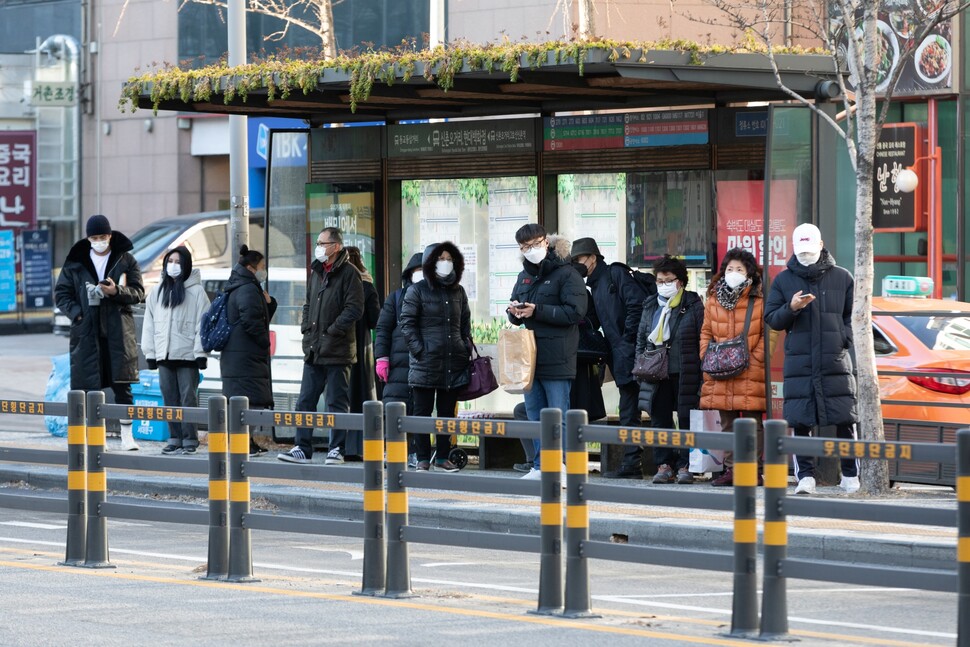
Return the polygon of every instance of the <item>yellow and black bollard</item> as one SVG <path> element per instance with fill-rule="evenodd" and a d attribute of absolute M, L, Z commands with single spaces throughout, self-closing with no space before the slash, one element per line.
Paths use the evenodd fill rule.
<path fill-rule="evenodd" d="M 68 393 L 68 470 L 67 475 L 68 521 L 65 558 L 61 565 L 78 566 L 83 564 L 86 554 L 86 530 L 87 516 L 86 511 L 87 481 L 85 468 L 86 434 L 85 393 L 80 390 L 73 390 Z"/>
<path fill-rule="evenodd" d="M 103 514 L 101 507 L 106 501 L 106 473 L 101 461 L 101 457 L 105 450 L 106 434 L 105 421 L 101 414 L 100 408 L 104 403 L 104 393 L 100 391 L 87 392 L 86 414 L 87 418 L 87 459 L 86 463 L 87 475 L 87 525 L 84 568 L 115 568 L 109 561 L 106 517 Z"/>
<path fill-rule="evenodd" d="M 566 544 L 566 579 L 564 616 L 572 618 L 581 617 L 588 617 L 592 615 L 589 582 L 588 560 L 583 556 L 583 544 L 589 541 L 589 508 L 584 492 L 588 477 L 588 455 L 587 446 L 581 437 L 581 429 L 588 421 L 586 410 L 569 410 L 566 415 L 566 454 L 567 488 L 565 540 Z"/>
<path fill-rule="evenodd" d="M 384 447 L 383 404 L 375 401 L 368 401 L 363 404 L 364 428 L 363 482 L 364 526 L 364 548 L 363 571 L 361 595 L 382 595 L 385 585 L 385 575 L 384 502 L 385 498 L 384 477 Z"/>
<path fill-rule="evenodd" d="M 543 408 L 540 414 L 541 453 L 540 464 L 541 474 L 540 489 L 540 580 L 537 614 L 558 614 L 563 608 L 562 538 L 562 458 L 562 410 L 553 408 Z"/>
<path fill-rule="evenodd" d="M 756 575 L 757 549 L 756 492 L 758 478 L 756 430 L 757 422 L 751 418 L 740 418 L 735 420 L 733 427 L 734 441 L 734 583 L 731 636 L 748 635 L 758 630 L 757 585 Z"/>
<path fill-rule="evenodd" d="M 211 396 L 208 401 L 209 493 L 209 530 L 207 572 L 201 579 L 216 580 L 227 578 L 229 571 L 229 534 L 228 521 L 229 505 L 228 464 L 227 403 L 225 396 Z"/>
<path fill-rule="evenodd" d="M 970 429 L 960 429 L 957 433 L 957 462 L 958 540 L 957 547 L 958 599 L 958 618 L 957 643 L 958 647 L 970 647 Z"/>
<path fill-rule="evenodd" d="M 788 481 L 788 467 L 787 454 L 780 451 L 781 440 L 788 434 L 787 423 L 783 420 L 770 420 L 765 423 L 765 505 L 763 538 L 764 548 L 763 552 L 764 566 L 760 637 L 766 639 L 784 638 L 788 633 L 787 590 L 786 578 L 781 575 L 781 565 L 787 554 L 787 524 L 784 506 Z"/>
<path fill-rule="evenodd" d="M 402 528 L 408 525 L 408 504 L 407 491 L 401 481 L 401 475 L 407 471 L 407 434 L 401 431 L 400 420 L 406 413 L 406 404 L 399 402 L 389 402 L 385 409 L 385 421 L 387 464 L 386 560 L 386 578 L 384 595 L 387 597 L 400 598 L 412 596 L 409 566 L 409 557 L 408 544 L 401 539 Z"/>
<path fill-rule="evenodd" d="M 259 581 L 253 578 L 251 532 L 245 525 L 245 518 L 250 512 L 250 483 L 246 472 L 250 443 L 248 425 L 243 424 L 242 413 L 249 408 L 249 399 L 243 396 L 235 396 L 230 399 L 228 408 L 229 458 L 229 566 L 227 580 L 231 582 L 252 582 Z"/>

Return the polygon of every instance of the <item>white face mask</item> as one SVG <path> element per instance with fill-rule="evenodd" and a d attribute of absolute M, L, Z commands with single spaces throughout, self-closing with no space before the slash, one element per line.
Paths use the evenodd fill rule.
<path fill-rule="evenodd" d="M 111 241 L 105 240 L 101 241 L 92 241 L 91 244 L 92 249 L 97 253 L 104 253 L 109 247 Z"/>
<path fill-rule="evenodd" d="M 266 270 L 258 270 L 254 273 L 257 281 L 261 283 L 266 282 L 267 274 Z"/>
<path fill-rule="evenodd" d="M 453 269 L 453 262 L 449 260 L 440 260 L 436 262 L 436 267 L 435 271 L 438 276 L 443 278 L 448 276 L 452 273 Z"/>
<path fill-rule="evenodd" d="M 746 281 L 747 276 L 740 272 L 729 272 L 724 275 L 725 282 L 730 289 L 733 290 L 737 288 Z"/>
<path fill-rule="evenodd" d="M 659 296 L 660 296 L 666 299 L 669 299 L 676 295 L 679 290 L 677 282 L 669 284 L 659 284 L 657 287 Z"/>
<path fill-rule="evenodd" d="M 423 280 L 423 270 L 419 269 L 415 269 L 411 275 L 411 282 L 416 283 Z"/>
<path fill-rule="evenodd" d="M 168 263 L 166 266 L 166 272 L 168 276 L 172 278 L 178 278 L 181 274 L 181 268 L 180 264 Z"/>
<path fill-rule="evenodd" d="M 326 247 L 317 245 L 314 250 L 314 256 L 318 262 L 325 263 L 328 257 L 326 251 Z"/>
<path fill-rule="evenodd" d="M 805 266 L 809 266 L 817 263 L 820 258 L 820 250 L 815 252 L 803 252 L 796 255 L 797 259 L 801 265 Z"/>
<path fill-rule="evenodd" d="M 538 248 L 530 248 L 528 252 L 524 253 L 524 257 L 530 262 L 537 265 L 547 256 L 547 248 L 543 246 Z"/>

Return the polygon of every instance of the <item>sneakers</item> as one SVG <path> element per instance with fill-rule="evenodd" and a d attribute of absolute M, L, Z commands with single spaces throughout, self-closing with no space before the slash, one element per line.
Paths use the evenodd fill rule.
<path fill-rule="evenodd" d="M 688 468 L 684 467 L 679 469 L 676 478 L 676 484 L 690 484 L 694 483 L 694 476 L 689 472 Z"/>
<path fill-rule="evenodd" d="M 643 478 L 642 468 L 641 464 L 629 464 L 623 463 L 618 469 L 607 472 L 603 474 L 603 478 L 618 479 L 633 479 L 638 480 Z"/>
<path fill-rule="evenodd" d="M 809 476 L 800 479 L 794 491 L 794 494 L 816 494 L 816 482 L 815 477 Z"/>
<path fill-rule="evenodd" d="M 163 454 L 169 455 L 181 453 L 182 447 L 173 445 L 172 444 L 168 444 L 161 450 Z"/>
<path fill-rule="evenodd" d="M 533 466 L 528 473 L 524 474 L 521 478 L 523 480 L 541 480 L 541 471 Z"/>
<path fill-rule="evenodd" d="M 325 460 L 325 465 L 338 465 L 342 464 L 346 461 L 339 448 L 332 448 L 328 453 Z"/>
<path fill-rule="evenodd" d="M 533 462 L 528 461 L 523 463 L 517 463 L 513 465 L 513 469 L 518 472 L 528 473 L 532 470 L 533 466 Z"/>
<path fill-rule="evenodd" d="M 845 493 L 850 494 L 858 492 L 861 486 L 859 476 L 850 477 L 842 476 L 839 486 Z"/>
<path fill-rule="evenodd" d="M 249 453 L 249 457 L 257 457 L 266 454 L 268 450 L 265 449 L 257 444 L 251 440 L 250 443 Z"/>
<path fill-rule="evenodd" d="M 658 471 L 651 481 L 655 484 L 665 484 L 674 483 L 675 479 L 672 468 L 668 465 L 665 464 L 658 466 Z"/>
<path fill-rule="evenodd" d="M 430 470 L 430 461 L 425 460 L 423 461 L 417 461 L 415 468 L 416 471 L 424 471 L 426 472 Z"/>
<path fill-rule="evenodd" d="M 185 447 L 181 448 L 181 454 L 186 455 L 193 455 L 197 453 L 197 448 L 194 446 Z"/>
<path fill-rule="evenodd" d="M 711 485 L 715 487 L 722 487 L 733 486 L 733 471 L 730 469 L 726 469 L 721 475 L 716 478 L 712 479 Z"/>
<path fill-rule="evenodd" d="M 443 460 L 435 460 L 434 465 L 435 471 L 442 471 L 451 473 L 458 472 L 460 468 L 449 460 L 445 459 Z"/>
<path fill-rule="evenodd" d="M 301 448 L 296 445 L 287 452 L 278 454 L 277 459 L 286 462 L 302 464 L 306 464 L 312 462 L 306 456 Z"/>
<path fill-rule="evenodd" d="M 418 463 L 416 453 L 412 453 L 408 454 L 407 461 L 407 467 L 411 469 L 415 469 Z"/>

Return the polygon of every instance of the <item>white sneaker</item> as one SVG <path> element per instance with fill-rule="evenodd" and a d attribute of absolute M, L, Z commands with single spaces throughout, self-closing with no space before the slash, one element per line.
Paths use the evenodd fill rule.
<path fill-rule="evenodd" d="M 541 480 L 541 471 L 533 467 L 531 470 L 520 478 L 523 480 Z"/>
<path fill-rule="evenodd" d="M 325 462 L 326 465 L 335 465 L 344 464 L 345 460 L 339 448 L 335 448 L 330 450 L 326 457 Z"/>
<path fill-rule="evenodd" d="M 794 491 L 794 494 L 816 494 L 816 481 L 814 477 L 805 477 L 800 479 Z"/>
<path fill-rule="evenodd" d="M 138 451 L 140 448 L 133 437 L 132 424 L 132 420 L 122 420 L 120 426 L 121 448 L 124 451 Z"/>
<path fill-rule="evenodd" d="M 859 476 L 851 477 L 842 476 L 839 486 L 842 490 L 849 494 L 855 493 L 859 491 L 861 486 Z"/>

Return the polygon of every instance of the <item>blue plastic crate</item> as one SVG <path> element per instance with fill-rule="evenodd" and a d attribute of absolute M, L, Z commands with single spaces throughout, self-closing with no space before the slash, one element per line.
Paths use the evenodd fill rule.
<path fill-rule="evenodd" d="M 132 385 L 132 390 L 134 405 L 139 406 L 165 406 L 160 389 L 158 371 L 142 370 L 139 374 L 139 382 Z M 163 421 L 151 420 L 134 420 L 133 425 L 133 436 L 138 439 L 157 441 L 167 441 L 170 437 L 167 423 Z M 200 373 L 200 382 L 202 377 Z"/>

